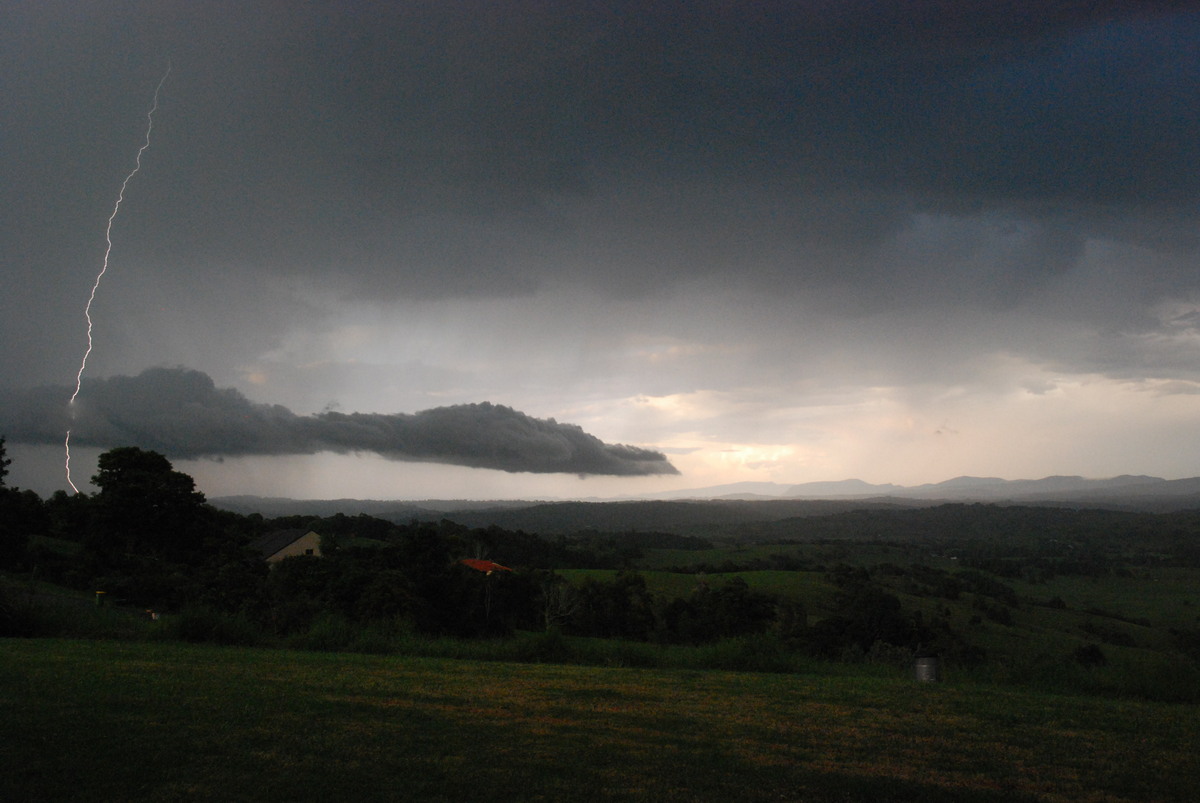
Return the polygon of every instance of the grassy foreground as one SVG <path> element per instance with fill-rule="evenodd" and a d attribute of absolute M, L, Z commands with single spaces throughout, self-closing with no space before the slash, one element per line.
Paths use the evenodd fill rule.
<path fill-rule="evenodd" d="M 130 642 L 0 639 L 0 800 L 553 800 L 579 798 L 668 801 L 723 800 L 1117 801 L 1192 800 L 1200 777 L 1200 713 L 1196 706 L 1054 695 L 975 684 L 920 685 L 903 679 L 537 665 Z"/>

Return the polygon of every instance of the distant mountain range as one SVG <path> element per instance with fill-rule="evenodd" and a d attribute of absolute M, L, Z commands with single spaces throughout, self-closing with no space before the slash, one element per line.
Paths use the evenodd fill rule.
<path fill-rule="evenodd" d="M 775 514 L 802 515 L 799 510 L 791 511 L 790 505 L 826 500 L 825 506 L 804 505 L 805 516 L 821 510 L 845 509 L 849 505 L 923 506 L 947 502 L 979 502 L 1115 509 L 1161 512 L 1200 508 L 1200 477 L 1174 480 L 1138 475 L 1125 475 L 1105 479 L 1089 479 L 1077 476 L 1052 476 L 1034 480 L 1005 480 L 1000 478 L 963 476 L 938 483 L 910 486 L 869 483 L 856 479 L 790 485 L 764 482 L 746 482 L 612 499 L 518 501 L 438 500 L 401 501 L 340 499 L 334 500 L 300 500 L 246 496 L 224 497 L 210 500 L 215 506 L 241 513 L 260 513 L 264 516 L 366 514 L 395 521 L 412 520 L 435 520 L 448 516 L 475 521 L 507 519 L 516 510 L 558 508 L 557 512 L 586 506 L 590 515 L 597 515 L 596 503 L 723 501 L 728 503 L 757 502 L 769 503 Z"/>
<path fill-rule="evenodd" d="M 1141 475 L 1124 475 L 1105 479 L 1090 479 L 1078 476 L 1051 476 L 1035 480 L 1005 480 L 1000 478 L 961 476 L 943 482 L 913 486 L 868 483 L 857 479 L 805 483 L 792 485 L 763 482 L 750 482 L 676 491 L 638 497 L 648 499 L 866 499 L 886 497 L 899 499 L 965 501 L 1077 502 L 1091 500 L 1191 498 L 1200 507 L 1200 477 L 1173 480 Z"/>

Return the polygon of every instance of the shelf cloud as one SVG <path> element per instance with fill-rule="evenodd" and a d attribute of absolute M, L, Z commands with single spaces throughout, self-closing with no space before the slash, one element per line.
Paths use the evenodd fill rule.
<path fill-rule="evenodd" d="M 0 398 L 0 428 L 14 443 L 59 443 L 68 428 L 74 444 L 103 447 L 134 446 L 160 451 L 173 458 L 314 454 L 318 452 L 371 452 L 393 460 L 432 462 L 516 472 L 630 476 L 678 473 L 662 453 L 632 446 L 607 444 L 574 425 L 534 418 L 509 407 L 486 402 L 439 407 L 411 414 L 345 413 L 329 411 L 311 415 L 297 415 L 283 406 L 253 403 L 233 388 L 217 388 L 210 376 L 196 370 L 153 368 L 136 375 L 86 380 L 73 410 L 66 407 L 67 389 L 43 387 L 29 392 L 7 391 Z"/>

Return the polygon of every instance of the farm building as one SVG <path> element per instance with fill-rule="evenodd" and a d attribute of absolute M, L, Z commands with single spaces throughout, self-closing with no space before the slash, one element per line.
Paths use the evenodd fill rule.
<path fill-rule="evenodd" d="M 320 535 L 313 531 L 301 528 L 297 529 L 275 531 L 262 536 L 251 543 L 251 547 L 260 551 L 266 561 L 270 563 L 277 562 L 287 557 L 308 555 L 313 556 L 320 556 Z"/>

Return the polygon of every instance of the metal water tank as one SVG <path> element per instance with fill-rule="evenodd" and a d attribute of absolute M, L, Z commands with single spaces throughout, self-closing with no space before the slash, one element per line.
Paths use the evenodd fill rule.
<path fill-rule="evenodd" d="M 941 678 L 940 663 L 937 657 L 929 656 L 924 657 L 918 657 L 915 662 L 915 677 L 918 682 L 940 682 Z"/>

